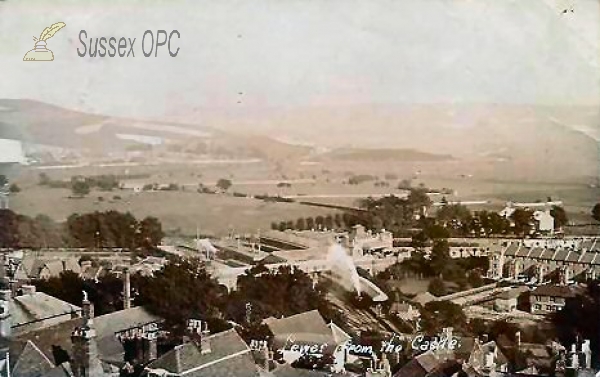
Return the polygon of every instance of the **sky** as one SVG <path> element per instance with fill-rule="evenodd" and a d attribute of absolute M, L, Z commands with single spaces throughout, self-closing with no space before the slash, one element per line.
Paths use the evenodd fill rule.
<path fill-rule="evenodd" d="M 493 103 L 559 105 L 587 105 L 600 103 L 600 0 L 309 0 L 129 1 L 60 0 L 56 1 L 0 0 L 0 98 L 29 98 L 88 112 L 131 117 L 157 118 L 194 114 L 200 109 L 232 110 L 316 106 L 350 106 L 359 104 L 462 103 Z M 78 56 L 80 30 L 86 30 L 88 38 L 111 37 L 135 38 L 135 58 L 95 58 Z M 141 50 L 142 36 L 148 30 L 177 30 L 181 37 L 173 40 L 173 49 L 180 47 L 178 56 L 171 58 L 164 47 L 157 57 L 144 57 Z M 54 62 L 23 62 L 23 57 L 34 45 L 33 36 L 38 36 L 44 28 L 60 20 L 67 25 L 47 41 L 55 56 Z"/>

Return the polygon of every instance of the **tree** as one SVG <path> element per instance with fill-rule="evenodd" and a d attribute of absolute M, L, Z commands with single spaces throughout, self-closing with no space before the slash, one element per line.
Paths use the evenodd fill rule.
<path fill-rule="evenodd" d="M 443 296 L 447 294 L 447 290 L 444 281 L 438 278 L 435 278 L 429 283 L 428 288 L 428 292 L 432 294 L 437 297 Z"/>
<path fill-rule="evenodd" d="M 47 185 L 50 183 L 50 179 L 46 173 L 43 172 L 39 174 L 39 185 Z"/>
<path fill-rule="evenodd" d="M 517 208 L 513 213 L 511 217 L 515 225 L 514 224 L 515 233 L 524 236 L 529 234 L 532 229 L 533 216 L 533 212 L 525 209 Z"/>
<path fill-rule="evenodd" d="M 419 187 L 421 188 L 415 188 L 411 189 L 407 199 L 409 206 L 415 210 L 420 210 L 423 208 L 429 208 L 432 204 L 431 200 L 427 194 L 427 189 Z"/>
<path fill-rule="evenodd" d="M 139 294 L 137 298 L 138 304 L 143 306 L 155 314 L 165 319 L 165 326 L 177 336 L 183 335 L 188 319 L 201 319 L 205 320 L 210 317 L 220 317 L 220 308 L 225 307 L 227 290 L 219 285 L 216 279 L 212 278 L 202 263 L 195 259 L 185 259 L 174 257 L 162 270 L 155 272 L 153 276 L 142 276 L 138 274 L 132 276 L 131 280 L 132 286 Z"/>
<path fill-rule="evenodd" d="M 72 181 L 71 188 L 72 192 L 74 195 L 82 197 L 88 195 L 90 192 L 90 187 L 88 183 L 84 180 L 74 180 L 76 181 Z"/>
<path fill-rule="evenodd" d="M 566 212 L 564 208 L 559 206 L 554 205 L 556 206 L 552 206 L 552 208 L 550 212 L 551 215 L 554 219 L 554 228 L 556 229 L 560 229 L 564 226 L 568 224 L 568 217 Z"/>
<path fill-rule="evenodd" d="M 434 244 L 431 251 L 430 264 L 432 272 L 435 276 L 442 276 L 447 269 L 452 265 L 452 260 L 450 254 L 450 248 L 448 242 L 445 240 L 437 240 Z"/>
<path fill-rule="evenodd" d="M 324 226 L 329 230 L 333 229 L 334 225 L 334 223 L 333 216 L 330 214 L 326 216 L 324 220 Z"/>
<path fill-rule="evenodd" d="M 157 218 L 153 217 L 147 217 L 140 222 L 140 230 L 139 235 L 141 238 L 141 244 L 154 247 L 160 244 L 164 236 L 161 222 Z"/>
<path fill-rule="evenodd" d="M 301 231 L 306 229 L 306 226 L 304 218 L 298 218 L 296 222 L 296 227 L 295 225 L 296 230 L 300 230 Z"/>
<path fill-rule="evenodd" d="M 325 290 L 318 286 L 314 289 L 312 280 L 309 275 L 297 268 L 282 265 L 275 273 L 263 268 L 252 269 L 238 278 L 238 289 L 230 294 L 226 312 L 226 316 L 239 323 L 245 322 L 247 317 L 246 304 L 250 304 L 252 308 L 252 316 L 256 319 L 264 319 L 272 316 L 277 317 L 288 316 L 316 309 L 326 308 Z"/>
<path fill-rule="evenodd" d="M 592 212 L 592 216 L 596 221 L 600 221 L 600 203 L 598 203 L 593 207 Z"/>
<path fill-rule="evenodd" d="M 21 191 L 20 187 L 16 184 L 11 184 L 9 188 L 10 193 L 17 193 Z"/>
<path fill-rule="evenodd" d="M 460 331 L 466 328 L 466 316 L 460 306 L 449 301 L 433 301 L 426 304 L 421 312 L 422 323 L 424 331 L 430 335 L 438 334 L 444 327 L 452 327 L 456 330 Z"/>
<path fill-rule="evenodd" d="M 221 179 L 220 178 L 215 186 L 224 191 L 227 191 L 232 185 L 232 184 L 231 180 L 222 178 Z"/>
<path fill-rule="evenodd" d="M 578 339 L 585 338 L 590 339 L 592 352 L 594 354 L 600 353 L 600 322 L 596 319 L 600 317 L 600 281 L 597 280 L 589 283 L 586 291 L 572 298 L 567 299 L 565 307 L 561 310 L 556 312 L 551 315 L 551 320 L 562 344 L 572 344 Z M 597 361 L 593 364 L 598 364 Z M 597 320 L 590 320 L 593 318 Z M 596 367 L 599 365 L 592 365 Z"/>
<path fill-rule="evenodd" d="M 17 247 L 19 243 L 18 232 L 18 218 L 16 214 L 10 210 L 4 209 L 0 209 L 0 247 L 9 247 L 7 248 Z"/>
<path fill-rule="evenodd" d="M 8 180 L 6 176 L 4 175 L 0 175 L 0 187 L 3 187 L 7 185 L 9 181 Z"/>

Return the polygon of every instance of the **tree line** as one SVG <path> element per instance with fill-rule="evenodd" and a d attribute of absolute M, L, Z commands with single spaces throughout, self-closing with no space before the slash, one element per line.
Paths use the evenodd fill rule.
<path fill-rule="evenodd" d="M 57 223 L 47 216 L 39 215 L 33 218 L 18 214 L 10 210 L 4 209 L 0 211 L 0 247 L 7 248 L 29 248 L 36 249 L 49 247 L 54 248 L 66 247 L 85 248 L 94 248 L 105 247 L 130 249 L 147 248 L 154 247 L 160 243 L 164 235 L 160 221 L 152 216 L 139 220 L 129 213 L 121 213 L 117 211 L 96 212 L 84 214 L 73 214 L 63 223 Z"/>

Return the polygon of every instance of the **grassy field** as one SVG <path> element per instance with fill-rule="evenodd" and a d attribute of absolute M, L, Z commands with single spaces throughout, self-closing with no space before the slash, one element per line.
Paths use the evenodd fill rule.
<path fill-rule="evenodd" d="M 555 200 L 562 200 L 571 219 L 583 223 L 591 222 L 590 210 L 600 199 L 600 189 L 591 185 L 593 178 L 581 177 L 574 179 L 552 179 L 529 176 L 526 171 L 513 171 L 506 166 L 487 162 L 468 161 L 395 163 L 351 162 L 344 161 L 325 164 L 309 163 L 282 168 L 279 164 L 266 162 L 243 164 L 166 164 L 162 165 L 85 167 L 62 169 L 46 169 L 24 168 L 15 180 L 24 190 L 13 198 L 10 206 L 18 212 L 30 215 L 43 213 L 61 221 L 72 213 L 112 209 L 131 212 L 138 216 L 152 215 L 161 219 L 167 230 L 180 230 L 186 234 L 195 234 L 197 225 L 203 233 L 224 234 L 232 227 L 239 231 L 246 232 L 269 228 L 272 221 L 295 220 L 300 217 L 334 214 L 333 210 L 290 203 L 266 203 L 257 200 L 220 195 L 202 195 L 195 192 L 197 185 L 213 186 L 220 177 L 230 179 L 234 185 L 228 191 L 254 195 L 261 194 L 288 196 L 300 196 L 295 199 L 338 205 L 355 206 L 359 195 L 402 194 L 396 187 L 402 179 L 412 179 L 413 187 L 421 184 L 434 189 L 451 188 L 458 194 L 447 199 L 465 202 L 483 200 L 490 204 L 474 206 L 474 210 L 485 209 L 498 210 L 508 201 L 542 201 L 549 197 Z M 40 187 L 37 183 L 42 172 L 55 180 L 67 180 L 76 175 L 89 175 L 112 174 L 123 176 L 138 176 L 136 184 L 150 183 L 186 185 L 187 192 L 148 192 L 137 194 L 129 191 L 95 192 L 85 199 L 69 199 L 69 191 Z M 345 183 L 352 174 L 372 175 L 389 183 L 388 187 L 376 187 L 373 180 L 353 186 Z M 289 182 L 291 187 L 278 187 L 279 182 Z M 115 194 L 121 196 L 123 200 L 111 200 Z M 105 199 L 101 203 L 98 199 L 99 195 Z"/>
<path fill-rule="evenodd" d="M 93 191 L 88 197 L 80 199 L 69 198 L 70 192 L 66 190 L 32 186 L 26 188 L 11 199 L 11 208 L 19 213 L 32 216 L 39 214 L 45 214 L 58 221 L 64 221 L 70 214 L 109 210 L 128 211 L 137 217 L 154 216 L 160 219 L 166 231 L 175 231 L 179 229 L 184 235 L 195 235 L 197 226 L 202 234 L 222 235 L 227 233 L 231 227 L 237 232 L 254 232 L 258 229 L 269 229 L 272 221 L 280 221 L 295 220 L 300 217 L 336 214 L 335 210 L 305 206 L 293 203 L 266 203 L 259 200 L 247 198 L 238 198 L 226 195 L 199 194 L 195 192 L 150 192 L 134 193 L 130 191 L 119 191 L 105 192 Z M 112 199 L 116 195 L 121 196 L 120 200 Z M 104 201 L 99 201 L 97 197 L 103 197 Z"/>

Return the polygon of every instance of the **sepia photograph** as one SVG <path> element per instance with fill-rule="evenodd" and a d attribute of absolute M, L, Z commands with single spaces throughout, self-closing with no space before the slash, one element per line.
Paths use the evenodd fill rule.
<path fill-rule="evenodd" d="M 0 377 L 600 377 L 600 0 L 0 0 Z"/>

